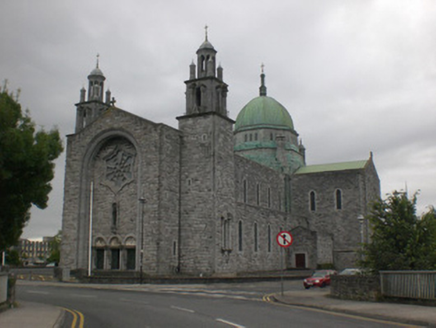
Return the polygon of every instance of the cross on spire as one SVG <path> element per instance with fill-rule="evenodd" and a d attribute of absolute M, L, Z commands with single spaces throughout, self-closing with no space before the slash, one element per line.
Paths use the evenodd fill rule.
<path fill-rule="evenodd" d="M 265 66 L 262 62 L 261 67 L 261 73 L 264 74 L 264 68 Z"/>
<path fill-rule="evenodd" d="M 100 56 L 97 52 L 97 57 L 96 55 L 97 59 L 96 64 L 96 68 L 99 68 L 99 58 Z"/>
<path fill-rule="evenodd" d="M 208 27 L 209 26 L 205 25 L 205 41 L 208 41 Z"/>

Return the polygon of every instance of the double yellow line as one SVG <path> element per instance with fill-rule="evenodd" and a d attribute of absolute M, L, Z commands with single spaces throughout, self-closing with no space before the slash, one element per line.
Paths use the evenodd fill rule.
<path fill-rule="evenodd" d="M 80 312 L 76 310 L 66 309 L 68 308 L 61 308 L 64 310 L 72 314 L 73 318 L 72 325 L 71 323 L 71 328 L 84 328 L 84 315 Z"/>

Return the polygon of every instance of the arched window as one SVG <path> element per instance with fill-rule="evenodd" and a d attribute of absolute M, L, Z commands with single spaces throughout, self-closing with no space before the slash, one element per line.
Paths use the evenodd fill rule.
<path fill-rule="evenodd" d="M 112 203 L 112 227 L 116 227 L 117 226 L 118 212 L 118 207 L 116 202 Z"/>
<path fill-rule="evenodd" d="M 316 193 L 313 191 L 311 191 L 310 194 L 309 199 L 310 197 L 309 203 L 310 201 L 310 211 L 316 211 Z"/>
<path fill-rule="evenodd" d="M 254 251 L 257 252 L 258 252 L 258 246 L 259 248 L 258 241 L 258 228 L 257 223 L 254 223 Z"/>
<path fill-rule="evenodd" d="M 243 202 L 246 203 L 247 203 L 247 180 L 244 180 L 243 183 Z"/>
<path fill-rule="evenodd" d="M 342 191 L 339 189 L 337 189 L 335 193 L 336 207 L 337 210 L 341 210 L 342 208 Z"/>
<path fill-rule="evenodd" d="M 230 238 L 231 234 L 230 230 L 231 218 L 232 217 L 230 213 L 229 213 L 227 218 L 222 217 L 222 249 L 225 250 L 230 250 L 231 248 L 231 243 Z"/>
<path fill-rule="evenodd" d="M 241 252 L 242 252 L 243 248 L 243 232 L 242 221 L 239 221 L 238 226 L 238 251 Z"/>

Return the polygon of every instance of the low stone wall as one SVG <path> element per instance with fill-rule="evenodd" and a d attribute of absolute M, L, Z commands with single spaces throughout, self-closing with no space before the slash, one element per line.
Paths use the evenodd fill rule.
<path fill-rule="evenodd" d="M 364 301 L 375 301 L 379 300 L 381 296 L 380 277 L 378 276 L 355 275 L 345 276 L 338 275 L 331 277 L 331 296 L 336 298 L 345 299 Z"/>

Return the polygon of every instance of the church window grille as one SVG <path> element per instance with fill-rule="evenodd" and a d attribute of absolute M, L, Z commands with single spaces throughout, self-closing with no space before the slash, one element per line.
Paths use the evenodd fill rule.
<path fill-rule="evenodd" d="M 316 193 L 313 191 L 311 191 L 309 196 L 310 210 L 311 211 L 315 212 L 316 210 Z"/>
<path fill-rule="evenodd" d="M 243 183 L 243 199 L 244 203 L 247 203 L 247 180 L 244 180 Z"/>
<path fill-rule="evenodd" d="M 256 201 L 257 205 L 260 205 L 260 186 L 258 183 L 256 186 Z"/>
<path fill-rule="evenodd" d="M 339 189 L 337 189 L 335 193 L 336 203 L 336 208 L 337 210 L 341 210 L 342 208 L 342 191 Z"/>
<path fill-rule="evenodd" d="M 256 221 L 254 224 L 254 251 L 257 252 L 258 252 L 259 248 L 258 241 L 258 227 Z"/>
<path fill-rule="evenodd" d="M 238 251 L 241 252 L 242 252 L 243 248 L 243 230 L 242 221 L 239 221 L 238 224 Z"/>

